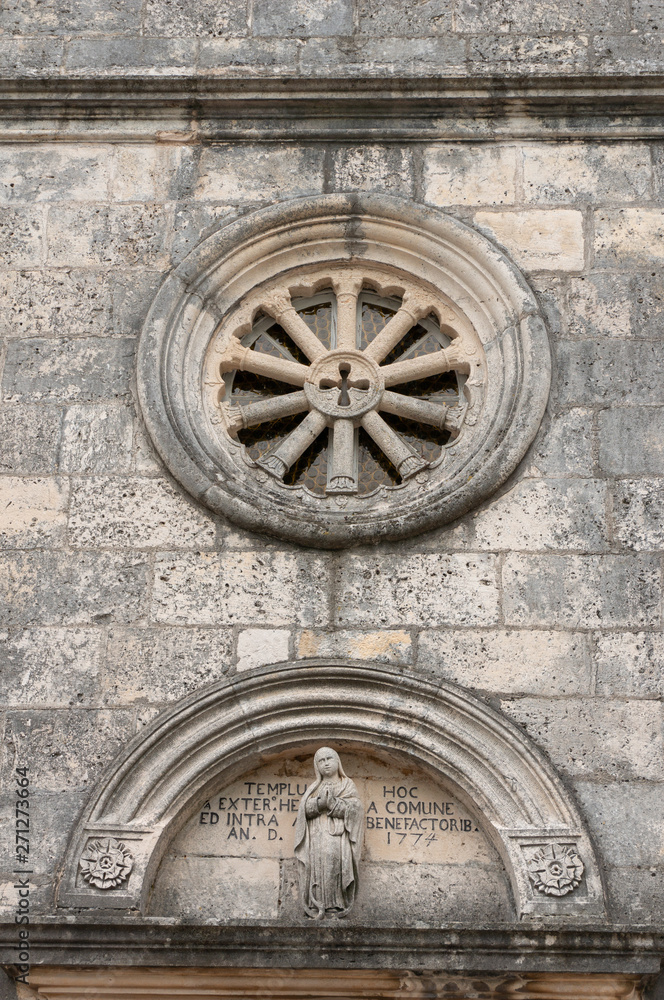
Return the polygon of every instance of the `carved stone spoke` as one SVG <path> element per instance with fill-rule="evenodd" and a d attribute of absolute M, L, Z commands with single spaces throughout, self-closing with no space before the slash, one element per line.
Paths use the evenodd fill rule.
<path fill-rule="evenodd" d="M 315 411 L 311 411 L 298 427 L 272 452 L 265 459 L 259 459 L 258 464 L 276 478 L 282 478 L 288 470 L 317 438 L 327 425 L 326 419 L 320 414 Z"/>
<path fill-rule="evenodd" d="M 377 362 L 380 363 L 420 319 L 427 315 L 431 310 L 431 303 L 429 298 L 407 293 L 404 297 L 402 305 L 398 311 L 383 329 L 365 349 L 364 353 Z"/>
<path fill-rule="evenodd" d="M 430 465 L 398 432 L 380 416 L 380 411 L 458 435 L 465 407 L 453 407 L 391 391 L 387 387 L 428 378 L 451 370 L 467 373 L 477 363 L 477 349 L 473 340 L 461 331 L 446 348 L 381 366 L 387 356 L 419 322 L 434 311 L 442 315 L 447 307 L 428 292 L 414 287 L 395 292 L 390 284 L 381 295 L 401 294 L 403 304 L 363 351 L 358 348 L 358 328 L 361 323 L 360 296 L 364 286 L 375 292 L 375 284 L 356 269 L 336 269 L 327 274 L 313 274 L 309 284 L 273 289 L 243 305 L 242 317 L 251 319 L 259 311 L 274 318 L 308 360 L 308 365 L 257 351 L 239 341 L 247 327 L 238 325 L 229 339 L 219 362 L 219 372 L 244 371 L 293 385 L 303 390 L 226 408 L 227 429 L 234 436 L 244 429 L 309 411 L 299 425 L 269 453 L 257 459 L 257 464 L 280 480 L 326 428 L 330 429 L 326 495 L 337 495 L 340 507 L 346 503 L 342 495 L 360 495 L 358 428 L 363 428 L 404 481 Z M 336 301 L 336 345 L 329 349 L 314 333 L 293 305 L 291 295 L 312 295 L 331 287 Z"/>
<path fill-rule="evenodd" d="M 229 420 L 229 430 L 236 432 L 241 429 L 259 425 L 265 422 L 271 421 L 306 411 L 309 407 L 305 393 L 301 391 L 238 406 L 233 406 L 230 411 Z"/>
<path fill-rule="evenodd" d="M 294 342 L 304 353 L 311 362 L 325 353 L 325 348 L 292 305 L 290 294 L 287 290 L 275 290 L 262 301 L 262 309 L 277 321 Z"/>
<path fill-rule="evenodd" d="M 338 279 L 333 282 L 333 288 L 335 292 L 337 303 L 337 349 L 355 350 L 357 346 L 357 301 L 362 288 L 362 278 L 350 275 Z"/>
<path fill-rule="evenodd" d="M 460 340 L 452 342 L 448 348 L 419 357 L 395 362 L 382 368 L 386 386 L 390 386 L 421 379 L 440 374 L 453 370 L 464 373 L 468 373 L 473 362 L 473 350 Z"/>
<path fill-rule="evenodd" d="M 445 404 L 433 402 L 385 390 L 381 399 L 379 409 L 406 419 L 434 426 L 441 430 L 445 427 L 448 408 Z"/>
<path fill-rule="evenodd" d="M 307 366 L 281 358 L 255 351 L 243 346 L 235 337 L 231 342 L 220 362 L 220 374 L 235 370 L 245 371 L 294 385 L 303 386 L 307 378 L 308 372 Z"/>
<path fill-rule="evenodd" d="M 332 460 L 327 493 L 346 494 L 356 493 L 358 489 L 355 467 L 355 429 L 351 420 L 337 419 L 333 425 Z"/>
<path fill-rule="evenodd" d="M 367 432 L 395 467 L 402 478 L 407 479 L 427 467 L 428 463 L 385 422 L 376 411 L 369 411 L 362 419 L 362 425 Z"/>

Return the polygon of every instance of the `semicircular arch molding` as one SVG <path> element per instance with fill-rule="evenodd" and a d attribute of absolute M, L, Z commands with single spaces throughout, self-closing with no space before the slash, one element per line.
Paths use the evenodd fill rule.
<path fill-rule="evenodd" d="M 598 865 L 579 808 L 550 763 L 520 727 L 460 687 L 411 671 L 405 672 L 377 664 L 303 660 L 259 669 L 211 686 L 176 704 L 135 739 L 109 770 L 91 798 L 71 838 L 57 905 L 146 910 L 149 889 L 167 845 L 209 792 L 221 782 L 230 783 L 276 754 L 304 752 L 323 741 L 347 748 L 398 755 L 450 786 L 477 818 L 502 857 L 509 874 L 519 916 L 587 916 L 596 920 L 604 915 L 603 893 Z M 528 875 L 528 855 L 556 844 L 572 847 L 582 859 L 585 870 L 583 891 L 556 898 L 536 892 Z M 91 842 L 116 837 L 132 856 L 132 871 L 123 885 L 105 892 L 81 879 L 80 861 Z"/>

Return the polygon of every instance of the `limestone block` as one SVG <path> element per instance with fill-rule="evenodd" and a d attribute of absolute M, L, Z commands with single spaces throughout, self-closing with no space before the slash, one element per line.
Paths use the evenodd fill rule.
<path fill-rule="evenodd" d="M 554 347 L 557 369 L 552 392 L 562 405 L 584 405 L 616 403 L 631 405 L 664 403 L 664 346 L 663 342 L 631 341 L 624 342 L 584 340 L 576 342 L 561 342 Z"/>
<path fill-rule="evenodd" d="M 196 505 L 180 491 L 175 490 L 167 480 L 132 477 L 118 479 L 95 477 L 74 482 L 72 490 L 69 519 L 69 537 L 73 547 L 92 548 L 110 547 L 157 548 L 162 547 L 193 548 L 208 548 L 215 545 L 216 530 L 214 516 Z"/>
<path fill-rule="evenodd" d="M 481 554 L 469 556 L 458 554 L 415 554 L 386 558 L 351 553 L 341 556 L 337 592 L 336 620 L 339 626 L 396 625 L 488 625 L 497 622 L 499 599 L 496 578 L 495 556 Z"/>
<path fill-rule="evenodd" d="M 3 381 L 4 397 L 5 401 L 69 401 L 76 402 L 97 401 L 122 398 L 130 396 L 130 381 L 133 370 L 135 343 L 133 339 L 121 338 L 35 339 L 9 341 Z"/>
<path fill-rule="evenodd" d="M 49 912 L 52 908 L 52 873 L 61 861 L 66 848 L 67 836 L 73 817 L 79 813 L 85 802 L 86 791 L 78 790 L 50 792 L 41 788 L 31 800 L 30 809 L 31 832 L 30 845 L 30 867 L 33 873 L 31 879 L 33 885 L 48 885 L 49 877 L 51 881 L 51 898 L 42 899 L 37 907 L 38 912 Z M 8 828 L 0 830 L 0 864 L 5 872 L 15 869 L 15 854 L 12 858 L 15 839 L 14 830 L 10 841 L 9 832 L 9 823 L 2 823 Z M 9 791 L 0 796 L 0 808 L 3 817 L 15 820 L 15 796 Z M 14 906 L 9 911 L 9 919 L 13 922 L 16 903 L 16 889 L 13 895 Z M 31 912 L 33 903 L 38 903 L 30 892 Z M 6 999 L 0 988 L 0 997 Z M 28 994 L 26 1000 L 34 999 Z"/>
<path fill-rule="evenodd" d="M 21 404 L 0 408 L 0 473 L 11 473 L 40 474 L 55 471 L 58 454 L 62 416 L 61 410 L 55 407 L 27 404 Z"/>
<path fill-rule="evenodd" d="M 616 539 L 625 546 L 636 551 L 656 551 L 664 548 L 664 480 L 629 480 L 618 482 L 614 488 L 614 522 Z"/>
<path fill-rule="evenodd" d="M 42 206 L 35 205 L 30 207 L 16 206 L 4 208 L 0 214 L 0 265 L 12 267 L 32 267 L 41 265 L 43 255 L 44 211 Z"/>
<path fill-rule="evenodd" d="M 38 551 L 10 553 L 0 557 L 0 626 L 16 626 L 32 624 L 55 625 L 71 625 L 105 624 L 112 621 L 133 622 L 144 614 L 148 567 L 145 557 L 108 553 Z"/>
<path fill-rule="evenodd" d="M 372 920 L 386 921 L 391 924 L 411 926 L 413 921 L 439 926 L 449 921 L 474 921 L 478 923 L 510 920 L 512 909 L 505 880 L 499 873 L 487 866 L 468 863 L 464 865 L 430 865 L 426 864 L 381 866 L 364 864 L 362 890 L 353 913 L 353 921 L 367 923 Z"/>
<path fill-rule="evenodd" d="M 101 336 L 109 334 L 112 321 L 112 294 L 107 274 L 102 271 L 86 270 L 38 270 L 9 271 L 4 280 L 1 295 L 2 314 L 0 318 L 0 327 L 9 337 L 72 336 Z"/>
<path fill-rule="evenodd" d="M 447 144 L 427 148 L 424 160 L 424 185 L 425 199 L 429 202 L 442 207 L 453 205 L 491 205 L 512 204 L 515 200 L 516 151 L 514 147 L 508 146 L 481 144 Z"/>
<path fill-rule="evenodd" d="M 469 41 L 468 69 L 473 74 L 512 74 L 516 75 L 572 73 L 585 71 L 588 65 L 588 37 L 581 34 L 567 35 L 509 36 L 502 34 L 477 35 Z"/>
<path fill-rule="evenodd" d="M 237 670 L 242 671 L 256 668 L 268 664 L 277 663 L 288 659 L 290 632 L 286 630 L 272 629 L 246 629 L 238 634 L 237 651 Z"/>
<path fill-rule="evenodd" d="M 133 434 L 134 446 L 134 468 L 137 473 L 144 475 L 162 475 L 164 470 L 163 464 L 138 414 L 134 422 Z"/>
<path fill-rule="evenodd" d="M 162 703 L 175 701 L 214 681 L 219 680 L 228 670 L 232 660 L 233 638 L 230 629 L 170 628 L 131 628 L 113 627 L 109 632 L 105 660 L 103 703 L 107 705 L 123 705 L 137 702 Z"/>
<path fill-rule="evenodd" d="M 664 408 L 654 406 L 604 409 L 599 413 L 599 463 L 602 470 L 610 474 L 635 476 L 664 473 Z"/>
<path fill-rule="evenodd" d="M 631 6 L 632 18 L 632 23 L 634 27 L 642 31 L 657 31 L 661 28 L 662 20 L 662 12 L 658 0 L 632 0 Z"/>
<path fill-rule="evenodd" d="M 664 333 L 664 280 L 658 269 L 655 273 L 649 272 L 636 275 L 633 279 L 633 311 L 632 324 L 634 336 L 655 339 L 661 338 Z"/>
<path fill-rule="evenodd" d="M 30 906 L 31 914 L 46 914 L 51 911 L 53 892 L 51 875 L 49 887 L 49 875 L 30 875 Z M 12 921 L 16 910 L 16 891 L 13 887 L 17 876 L 12 875 L 9 881 L 0 882 L 0 912 L 6 921 Z M 34 1000 L 34 992 L 28 993 L 23 991 L 31 989 L 17 983 L 17 994 L 18 1000 Z"/>
<path fill-rule="evenodd" d="M 158 270 L 142 270 L 134 265 L 125 270 L 113 266 L 109 276 L 112 294 L 112 324 L 113 332 L 123 335 L 136 335 L 140 333 L 144 320 L 157 288 L 163 279 L 163 274 Z"/>
<path fill-rule="evenodd" d="M 657 626 L 660 622 L 661 583 L 657 559 L 647 555 L 532 555 L 508 554 L 505 560 L 503 574 L 505 622 L 510 625 L 551 626 L 578 628 Z"/>
<path fill-rule="evenodd" d="M 0 163 L 0 204 L 7 205 L 17 202 L 47 202 L 65 199 L 69 201 L 102 201 L 107 199 L 110 173 L 111 147 L 100 145 L 87 145 L 77 146 L 69 143 L 58 146 L 46 143 L 37 147 L 20 144 L 7 150 Z"/>
<path fill-rule="evenodd" d="M 11 978 L 3 971 L 0 975 L 0 994 L 8 1000 L 18 1000 L 17 985 L 13 978 Z"/>
<path fill-rule="evenodd" d="M 130 470 L 132 463 L 133 424 L 131 412 L 127 407 L 84 404 L 76 404 L 66 408 L 63 424 L 60 457 L 60 470 L 65 473 L 92 474 L 126 472 Z"/>
<path fill-rule="evenodd" d="M 599 550 L 607 548 L 606 486 L 597 480 L 563 480 L 523 480 L 502 496 L 495 498 L 471 516 L 468 522 L 472 547 L 495 550 Z"/>
<path fill-rule="evenodd" d="M 411 635 L 405 630 L 353 631 L 318 632 L 311 630 L 305 630 L 299 633 L 296 646 L 296 657 L 346 658 L 399 664 L 411 662 L 413 653 Z"/>
<path fill-rule="evenodd" d="M 207 75 L 231 77 L 246 76 L 296 76 L 299 69 L 299 51 L 302 43 L 294 39 L 251 38 L 247 39 L 233 37 L 211 40 L 201 39 L 198 60 L 199 69 Z"/>
<path fill-rule="evenodd" d="M 199 169 L 199 178 L 195 194 L 197 199 L 208 201 L 219 201 L 225 204 L 241 203 L 247 201 L 269 201 L 321 192 L 323 182 L 322 151 L 318 149 L 300 148 L 293 146 L 256 146 L 240 144 L 209 147 L 202 151 Z"/>
<path fill-rule="evenodd" d="M 624 5 L 610 0 L 596 0 L 590 5 L 581 0 L 552 0 L 494 0 L 490 4 L 479 0 L 462 0 L 455 14 L 456 31 L 477 33 L 492 32 L 498 30 L 538 35 L 544 32 L 578 32 L 603 29 L 610 25 L 618 29 L 628 27 L 627 12 Z"/>
<path fill-rule="evenodd" d="M 145 144 L 133 144 L 125 146 L 118 146 L 114 154 L 112 182 L 110 188 L 112 200 L 116 202 L 154 202 L 183 197 L 190 190 L 195 162 L 194 149 L 184 146 L 164 146 Z"/>
<path fill-rule="evenodd" d="M 123 0 L 122 5 L 109 0 L 94 0 L 92 7 L 88 0 L 71 0 L 65 5 L 45 5 L 36 0 L 11 0 L 3 10 L 3 24 L 6 34 L 25 35 L 89 35 L 140 34 L 141 0 Z"/>
<path fill-rule="evenodd" d="M 83 75 L 103 75 L 107 73 L 130 76 L 139 73 L 143 76 L 184 75 L 193 71 L 196 64 L 196 44 L 194 39 L 180 38 L 154 38 L 135 38 L 73 39 L 67 47 L 66 68 L 71 73 Z"/>
<path fill-rule="evenodd" d="M 440 678 L 453 681 L 465 687 L 493 692 L 537 694 L 544 697 L 590 693 L 590 660 L 587 639 L 583 634 L 558 631 L 493 629 L 489 630 L 470 630 L 424 631 L 418 637 L 418 667 L 430 671 Z"/>
<path fill-rule="evenodd" d="M 332 189 L 336 191 L 351 191 L 355 190 L 382 191 L 399 194 L 403 196 L 411 196 L 414 182 L 413 174 L 412 151 L 394 146 L 364 145 L 360 146 L 343 146 L 334 150 L 332 158 Z"/>
<path fill-rule="evenodd" d="M 595 463 L 594 452 L 596 438 L 595 419 L 592 409 L 574 408 L 565 412 L 546 417 L 534 442 L 521 467 L 522 474 L 526 476 L 561 477 L 569 476 L 588 477 L 593 475 Z"/>
<path fill-rule="evenodd" d="M 402 37 L 416 37 L 450 33 L 454 28 L 452 8 L 442 0 L 424 0 L 416 5 L 408 0 L 401 0 L 391 3 L 388 12 L 382 0 L 359 0 L 359 30 L 361 34 L 384 36 L 387 30 Z"/>
<path fill-rule="evenodd" d="M 179 263 L 201 240 L 206 238 L 212 230 L 218 227 L 221 223 L 225 224 L 230 222 L 239 214 L 236 206 L 218 205 L 213 203 L 184 201 L 177 204 L 175 208 L 175 215 L 171 249 L 171 255 L 174 263 Z"/>
<path fill-rule="evenodd" d="M 247 10 L 245 0 L 198 0 L 194 6 L 187 0 L 147 0 L 144 18 L 144 31 L 147 36 L 188 37 L 204 38 L 209 37 L 219 37 L 228 38 L 234 35 L 242 35 L 247 33 Z"/>
<path fill-rule="evenodd" d="M 604 696 L 653 698 L 664 697 L 664 636 L 660 632 L 602 633 L 596 636 L 596 652 L 597 674 L 596 687 L 598 695 Z"/>
<path fill-rule="evenodd" d="M 558 276 L 545 272 L 531 275 L 529 282 L 536 296 L 539 305 L 544 315 L 549 333 L 555 335 L 562 334 L 564 326 L 563 316 L 567 311 L 567 285 L 570 279 L 565 276 Z"/>
<path fill-rule="evenodd" d="M 650 33 L 641 32 L 618 34 L 604 34 L 596 36 L 593 41 L 594 55 L 594 70 L 598 75 L 660 73 L 664 67 L 664 51 L 661 44 L 661 33 L 654 31 Z"/>
<path fill-rule="evenodd" d="M 554 765 L 570 776 L 585 778 L 595 777 L 601 780 L 618 781 L 641 779 L 655 781 L 664 780 L 664 747 L 660 703 L 655 701 L 617 701 L 576 698 L 550 699 L 531 697 L 501 701 L 501 708 L 512 718 L 519 723 L 550 757 Z"/>
<path fill-rule="evenodd" d="M 524 195 L 526 203 L 538 204 L 592 202 L 596 201 L 625 203 L 649 198 L 652 172 L 649 149 L 645 144 L 631 143 L 567 143 L 563 144 L 541 143 L 526 144 L 522 151 Z"/>
<path fill-rule="evenodd" d="M 235 858 L 169 857 L 162 868 L 163 875 L 156 885 L 152 900 L 152 909 L 165 916 L 171 915 L 179 921 L 213 920 L 216 924 L 241 919 L 273 919 L 277 917 L 280 886 L 280 872 L 278 859 Z"/>
<path fill-rule="evenodd" d="M 69 485 L 66 480 L 55 478 L 0 477 L 0 549 L 57 547 L 65 544 Z"/>
<path fill-rule="evenodd" d="M 55 627 L 0 631 L 0 669 L 3 680 L 3 702 L 10 706 L 25 706 L 38 705 L 55 708 L 76 705 L 84 706 L 94 704 L 98 697 L 99 675 L 103 636 L 100 629 L 68 629 Z"/>
<path fill-rule="evenodd" d="M 167 267 L 168 262 L 166 243 L 171 224 L 166 207 L 158 204 L 138 205 L 73 205 L 64 204 L 50 206 L 48 220 L 49 242 L 46 257 L 51 265 L 80 267 L 104 265 L 121 266 Z"/>
<path fill-rule="evenodd" d="M 380 37 L 364 36 L 337 39 L 329 38 L 314 38 L 306 40 L 301 50 L 301 69 L 303 74 L 316 77 L 380 76 L 387 74 L 414 76 L 456 76 L 465 72 L 466 54 L 464 40 L 448 35 L 436 38 Z"/>
<path fill-rule="evenodd" d="M 661 784 L 640 781 L 600 783 L 576 781 L 575 788 L 592 831 L 597 839 L 604 860 L 609 866 L 664 865 L 664 797 Z"/>
<path fill-rule="evenodd" d="M 64 43 L 56 38 L 36 38 L 0 38 L 0 71 L 6 78 L 45 77 L 53 76 L 58 74 L 63 60 L 64 50 Z"/>
<path fill-rule="evenodd" d="M 572 271 L 580 270 L 584 264 L 583 217 L 579 211 L 567 209 L 547 210 L 532 209 L 527 211 L 509 212 L 482 211 L 475 214 L 475 223 L 484 233 L 502 246 L 527 270 Z"/>
<path fill-rule="evenodd" d="M 252 32 L 257 36 L 294 36 L 298 38 L 310 36 L 348 36 L 354 32 L 352 0 L 325 0 L 321 3 L 311 0 L 254 0 L 253 7 Z"/>
<path fill-rule="evenodd" d="M 588 275 L 570 279 L 566 335 L 574 337 L 606 337 L 623 339 L 631 334 L 632 301 L 631 282 L 627 275 L 620 275 L 608 272 Z"/>
<path fill-rule="evenodd" d="M 108 711 L 104 710 L 67 709 L 63 710 L 29 710 L 8 712 L 3 744 L 4 753 L 12 759 L 29 761 L 31 787 L 35 790 L 62 792 L 91 786 L 100 773 L 115 757 L 133 734 L 133 712 L 121 710 Z"/>
<path fill-rule="evenodd" d="M 664 259 L 664 209 L 640 207 L 598 209 L 594 214 L 594 250 L 596 266 L 632 265 L 638 267 L 653 267 Z M 664 46 L 660 45 L 662 63 L 664 67 Z"/>
<path fill-rule="evenodd" d="M 330 557 L 296 552 L 251 552 L 202 553 L 162 553 L 157 557 L 152 605 L 153 621 L 174 624 L 224 625 L 235 624 L 277 626 L 295 623 L 307 626 L 324 626 L 328 618 L 329 569 Z"/>
<path fill-rule="evenodd" d="M 627 924 L 640 925 L 658 925 L 664 908 L 664 866 L 651 866 L 647 868 L 634 867 L 614 868 L 607 872 L 610 898 L 614 912 L 620 915 L 620 919 Z"/>

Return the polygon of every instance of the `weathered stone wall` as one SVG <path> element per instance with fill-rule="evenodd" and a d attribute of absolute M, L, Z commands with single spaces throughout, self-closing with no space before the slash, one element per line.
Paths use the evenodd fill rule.
<path fill-rule="evenodd" d="M 659 920 L 664 892 L 661 577 L 664 452 L 664 373 L 662 369 L 662 147 L 658 143 L 593 141 L 584 143 L 511 142 L 366 146 L 265 144 L 173 145 L 48 143 L 5 147 L 0 170 L 3 227 L 1 284 L 3 351 L 1 430 L 0 610 L 4 715 L 4 816 L 10 815 L 12 767 L 25 762 L 31 767 L 35 902 L 48 911 L 53 881 L 74 819 L 103 767 L 162 707 L 222 675 L 293 657 L 336 656 L 411 665 L 469 687 L 522 725 L 575 789 L 606 865 L 613 919 L 636 924 Z M 357 188 L 400 193 L 441 207 L 483 231 L 514 257 L 542 298 L 554 349 L 554 378 L 548 413 L 531 452 L 498 496 L 455 525 L 405 542 L 332 553 L 308 550 L 242 532 L 195 504 L 166 476 L 142 429 L 134 401 L 133 357 L 141 322 L 162 274 L 213 226 L 257 206 L 297 195 Z M 5 874 L 7 913 L 15 907 L 10 856 Z"/>
<path fill-rule="evenodd" d="M 664 141 L 605 136 L 573 140 L 519 139 L 498 121 L 491 141 L 380 141 L 258 141 L 201 141 L 192 112 L 149 140 L 131 141 L 132 118 L 96 140 L 92 108 L 85 141 L 66 139 L 85 126 L 56 115 L 49 130 L 4 145 L 0 157 L 0 474 L 0 653 L 3 741 L 3 914 L 13 919 L 13 768 L 28 763 L 32 790 L 33 908 L 48 914 L 69 831 L 103 768 L 160 710 L 222 675 L 288 659 L 317 656 L 379 661 L 422 670 L 467 687 L 522 725 L 576 792 L 605 865 L 612 920 L 634 925 L 660 922 L 664 897 L 664 785 L 662 575 L 664 496 L 664 282 Z M 166 473 L 142 428 L 135 401 L 134 356 L 141 323 L 164 273 L 215 227 L 282 198 L 347 190 L 390 192 L 441 208 L 477 228 L 514 258 L 540 297 L 553 345 L 554 377 L 547 416 L 525 461 L 495 497 L 456 524 L 411 540 L 335 553 L 304 549 L 241 531 L 190 500 Z M 657 73 L 664 68 L 662 5 L 638 0 L 480 3 L 267 0 L 183 3 L 100 0 L 55 7 L 35 2 L 3 6 L 0 73 L 15 78 L 241 78 L 245 80 L 340 77 L 482 77 Z"/>
<path fill-rule="evenodd" d="M 304 0 L 227 0 L 223 2 L 170 0 L 95 0 L 94 4 L 76 0 L 66 5 L 45 5 L 36 0 L 12 0 L 3 8 L 3 38 L 0 50 L 2 74 L 39 77 L 64 73 L 85 76 L 109 73 L 163 75 L 196 71 L 231 77 L 239 71 L 255 77 L 326 76 L 360 73 L 431 76 L 444 74 L 579 73 L 591 71 L 603 74 L 661 72 L 664 62 L 660 38 L 663 25 L 661 5 L 651 0 L 539 0 L 470 0 L 410 2 L 406 0 Z"/>

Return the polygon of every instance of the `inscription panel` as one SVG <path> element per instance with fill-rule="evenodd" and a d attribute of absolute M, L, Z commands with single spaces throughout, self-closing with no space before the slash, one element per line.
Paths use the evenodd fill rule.
<path fill-rule="evenodd" d="M 467 861 L 488 862 L 495 860 L 495 855 L 474 817 L 446 788 L 434 782 L 422 772 L 364 758 L 344 751 L 343 758 L 365 807 L 363 859 L 369 862 L 392 861 L 426 863 L 463 863 Z M 300 800 L 312 779 L 309 755 L 300 759 L 283 760 L 268 764 L 209 796 L 175 840 L 171 849 L 176 853 L 209 857 L 292 858 L 295 824 Z"/>

